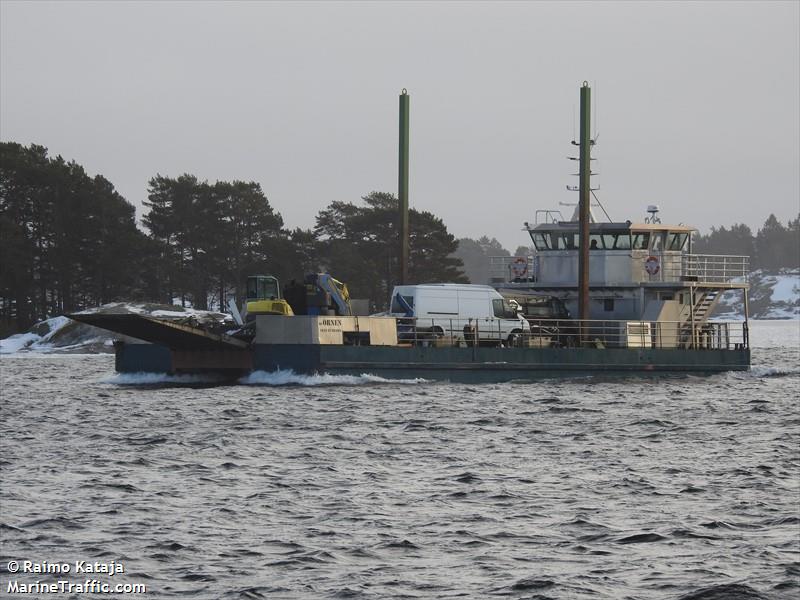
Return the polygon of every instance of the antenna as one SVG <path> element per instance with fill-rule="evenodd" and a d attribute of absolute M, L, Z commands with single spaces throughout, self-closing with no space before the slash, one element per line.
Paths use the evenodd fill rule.
<path fill-rule="evenodd" d="M 645 218 L 645 223 L 655 224 L 657 223 L 661 223 L 660 217 L 658 217 L 658 212 L 659 214 L 660 209 L 658 205 L 648 205 L 647 212 L 651 215 Z"/>

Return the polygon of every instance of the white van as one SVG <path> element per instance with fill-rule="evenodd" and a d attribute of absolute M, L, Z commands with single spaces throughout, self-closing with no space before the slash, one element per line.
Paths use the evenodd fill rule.
<path fill-rule="evenodd" d="M 522 333 L 530 333 L 530 326 L 515 304 L 505 299 L 494 288 L 484 285 L 446 284 L 397 285 L 392 292 L 390 314 L 396 317 L 412 317 L 416 319 L 415 332 L 430 332 L 436 335 L 463 336 L 468 339 L 474 339 L 477 331 L 478 340 L 509 343 Z"/>

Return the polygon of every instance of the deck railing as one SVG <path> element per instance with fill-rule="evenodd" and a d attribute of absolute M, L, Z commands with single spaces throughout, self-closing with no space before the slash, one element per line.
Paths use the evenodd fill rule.
<path fill-rule="evenodd" d="M 401 344 L 444 346 L 488 346 L 556 348 L 590 347 L 595 348 L 650 348 L 679 349 L 683 348 L 741 350 L 750 346 L 746 322 L 707 322 L 696 326 L 684 321 L 661 321 L 567 320 L 529 320 L 529 328 L 517 327 L 511 319 L 497 319 L 397 318 L 398 340 Z"/>
<path fill-rule="evenodd" d="M 683 254 L 682 259 L 682 276 L 684 280 L 713 283 L 727 283 L 733 281 L 738 281 L 745 284 L 749 276 L 749 256 L 721 255 L 693 254 Z"/>

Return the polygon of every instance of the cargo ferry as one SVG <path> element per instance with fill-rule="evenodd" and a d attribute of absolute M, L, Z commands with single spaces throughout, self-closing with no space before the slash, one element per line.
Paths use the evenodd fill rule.
<path fill-rule="evenodd" d="M 578 143 L 580 172 L 579 201 L 574 215 L 567 220 L 557 211 L 538 211 L 533 222 L 523 224 L 534 249 L 532 256 L 494 258 L 491 286 L 409 285 L 402 259 L 399 284 L 392 293 L 390 312 L 378 315 L 358 314 L 344 286 L 327 274 L 313 274 L 304 286 L 286 291 L 284 299 L 276 279 L 268 276 L 250 276 L 243 310 L 230 306 L 236 327 L 222 329 L 140 314 L 77 313 L 69 317 L 140 341 L 115 343 L 117 372 L 197 373 L 214 372 L 234 379 L 255 371 L 290 370 L 299 374 L 368 374 L 389 379 L 418 379 L 466 382 L 500 382 L 594 375 L 619 376 L 666 374 L 705 374 L 750 368 L 748 325 L 749 257 L 695 254 L 692 250 L 692 226 L 661 224 L 658 207 L 648 206 L 648 216 L 640 222 L 598 222 L 592 217 L 589 121 L 589 88 L 585 82 L 581 90 L 581 138 Z M 407 257 L 408 98 L 405 89 L 400 98 L 400 148 L 399 207 L 401 227 L 401 257 Z M 724 292 L 743 294 L 743 319 L 724 323 L 709 318 Z"/>
<path fill-rule="evenodd" d="M 556 220 L 549 214 L 547 223 L 525 224 L 537 252 L 531 257 L 495 258 L 491 287 L 442 284 L 397 287 L 393 296 L 394 313 L 377 316 L 357 315 L 337 307 L 336 295 L 314 289 L 317 308 L 302 315 L 270 306 L 280 299 L 277 282 L 267 298 L 251 297 L 246 304 L 267 303 L 266 311 L 253 310 L 242 327 L 221 331 L 142 314 L 73 314 L 73 319 L 140 339 L 142 343 L 116 343 L 116 368 L 120 372 L 194 373 L 213 372 L 236 378 L 253 371 L 291 370 L 302 374 L 369 374 L 390 379 L 416 378 L 470 382 L 496 382 L 569 376 L 671 373 L 708 373 L 749 369 L 750 357 L 747 317 L 727 323 L 708 319 L 723 292 L 741 293 L 747 307 L 748 257 L 692 254 L 690 227 L 657 223 L 593 223 L 590 228 L 589 319 L 571 318 L 578 311 L 579 291 L 574 279 L 579 261 L 577 222 Z M 431 309 L 421 313 L 422 299 L 411 306 L 414 288 L 421 288 Z"/>

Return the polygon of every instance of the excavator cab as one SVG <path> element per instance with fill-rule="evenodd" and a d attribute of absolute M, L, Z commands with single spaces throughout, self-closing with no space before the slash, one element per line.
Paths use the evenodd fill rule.
<path fill-rule="evenodd" d="M 281 296 L 279 281 L 276 277 L 264 275 L 256 275 L 247 277 L 246 290 L 246 315 L 271 314 L 290 316 L 294 314 L 289 304 Z"/>

